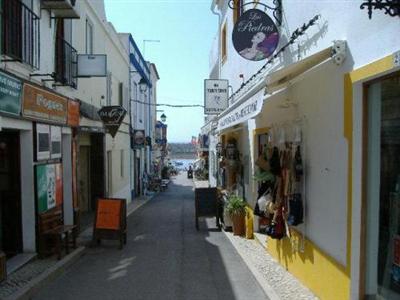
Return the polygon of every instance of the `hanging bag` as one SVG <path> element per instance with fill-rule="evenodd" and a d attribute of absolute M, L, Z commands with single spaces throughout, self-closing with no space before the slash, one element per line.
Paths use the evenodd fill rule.
<path fill-rule="evenodd" d="M 303 205 L 302 198 L 300 193 L 296 193 L 291 196 L 289 200 L 289 211 L 288 224 L 292 226 L 296 226 L 303 223 L 303 213 L 304 215 L 303 209 Z"/>

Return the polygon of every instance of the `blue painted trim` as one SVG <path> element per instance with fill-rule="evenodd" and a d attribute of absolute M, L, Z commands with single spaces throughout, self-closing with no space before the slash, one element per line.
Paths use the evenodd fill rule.
<path fill-rule="evenodd" d="M 129 41 L 131 46 L 133 46 L 133 52 L 135 53 L 130 53 L 130 61 L 131 63 L 139 73 L 145 80 L 151 89 L 152 85 L 150 78 L 150 71 L 147 65 L 147 63 L 143 57 L 132 36 L 133 35 L 129 35 Z M 135 55 L 136 53 L 139 57 L 139 62 L 136 58 Z"/>

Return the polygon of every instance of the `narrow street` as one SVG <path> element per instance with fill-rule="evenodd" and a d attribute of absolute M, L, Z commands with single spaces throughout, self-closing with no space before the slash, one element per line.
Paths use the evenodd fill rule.
<path fill-rule="evenodd" d="M 214 218 L 200 223 L 201 230 L 197 233 L 194 223 L 194 195 L 191 182 L 183 174 L 178 176 L 171 182 L 167 191 L 161 193 L 148 203 L 131 214 L 128 219 L 128 241 L 123 250 L 118 250 L 118 244 L 111 241 L 103 242 L 101 246 L 89 249 L 80 260 L 38 294 L 34 299 L 184 299 L 268 299 L 263 291 L 223 232 L 216 230 Z"/>

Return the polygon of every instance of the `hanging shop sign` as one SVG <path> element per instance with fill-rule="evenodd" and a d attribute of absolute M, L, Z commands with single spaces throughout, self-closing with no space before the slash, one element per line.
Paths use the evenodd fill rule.
<path fill-rule="evenodd" d="M 209 115 L 213 115 L 218 114 L 224 111 L 228 106 L 228 88 L 229 84 L 228 80 L 220 80 L 206 79 L 204 82 L 204 114 Z"/>
<path fill-rule="evenodd" d="M 63 201 L 62 169 L 62 164 L 47 164 L 43 165 L 36 165 L 36 179 L 37 203 L 38 213 L 42 213 L 53 208 L 57 206 L 61 206 Z"/>
<path fill-rule="evenodd" d="M 101 239 L 120 240 L 120 248 L 122 248 L 124 243 L 126 245 L 126 199 L 110 198 L 101 198 L 97 200 L 95 218 L 93 234 L 93 241 L 98 243 Z"/>
<path fill-rule="evenodd" d="M 219 131 L 241 123 L 246 121 L 249 119 L 254 117 L 260 113 L 262 109 L 263 103 L 264 92 L 260 90 L 260 92 L 241 105 L 218 120 L 218 125 L 217 130 Z"/>
<path fill-rule="evenodd" d="M 21 103 L 22 85 L 21 81 L 2 72 L 0 72 L 0 111 L 3 112 L 19 116 L 21 111 Z"/>
<path fill-rule="evenodd" d="M 37 87 L 28 84 L 24 84 L 23 91 L 23 102 L 22 113 L 24 117 L 36 120 L 39 120 L 53 122 L 61 124 L 67 124 L 68 100 L 65 98 Z"/>
<path fill-rule="evenodd" d="M 80 105 L 78 101 L 74 101 L 70 100 L 68 102 L 68 117 L 67 124 L 72 127 L 77 127 L 79 126 L 80 118 Z"/>
<path fill-rule="evenodd" d="M 278 28 L 270 17 L 262 11 L 257 9 L 250 9 L 242 14 L 238 21 L 235 24 L 232 35 L 232 39 L 234 47 L 239 54 L 244 58 L 248 60 L 255 61 L 263 60 L 271 56 L 277 48 L 279 41 L 279 35 Z"/>
<path fill-rule="evenodd" d="M 98 112 L 98 114 L 103 122 L 106 129 L 111 135 L 114 138 L 127 112 L 122 106 L 106 106 L 101 108 Z"/>
<path fill-rule="evenodd" d="M 134 130 L 132 140 L 133 148 L 141 148 L 145 146 L 146 137 L 145 136 L 145 131 L 143 130 Z"/>

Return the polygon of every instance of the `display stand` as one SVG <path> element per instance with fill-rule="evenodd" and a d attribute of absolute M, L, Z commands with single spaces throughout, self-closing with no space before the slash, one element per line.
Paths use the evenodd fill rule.
<path fill-rule="evenodd" d="M 195 188 L 195 215 L 196 229 L 199 230 L 199 217 L 216 217 L 216 224 L 219 229 L 220 225 L 218 214 L 218 201 L 217 188 Z"/>

